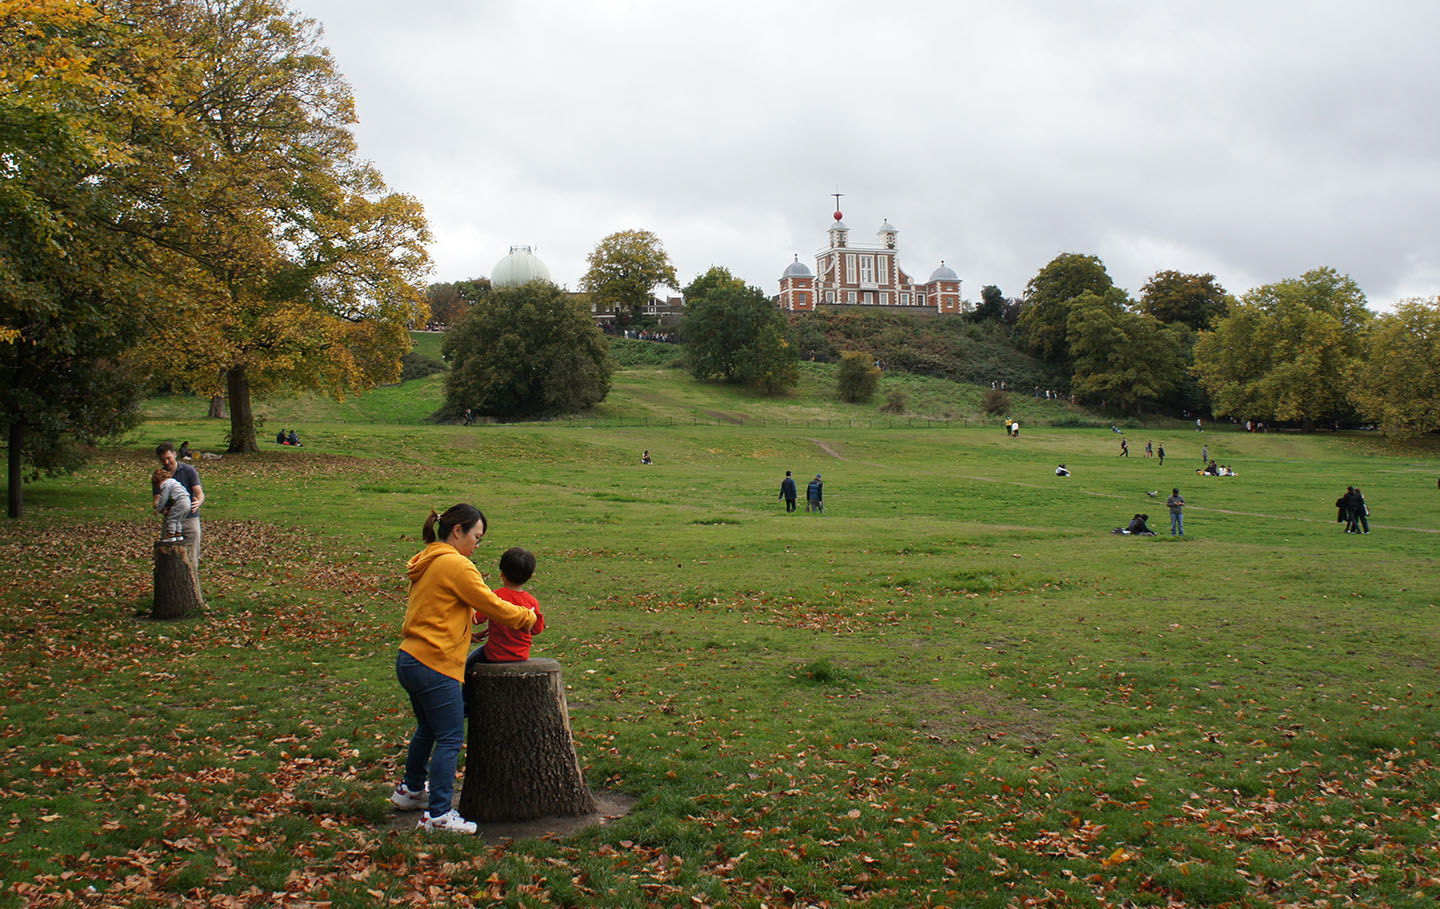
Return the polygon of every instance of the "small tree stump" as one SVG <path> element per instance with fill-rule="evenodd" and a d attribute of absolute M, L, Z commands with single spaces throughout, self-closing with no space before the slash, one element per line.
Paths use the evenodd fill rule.
<path fill-rule="evenodd" d="M 584 781 L 573 740 L 559 662 L 554 659 L 531 659 L 523 662 L 495 663 L 474 662 L 467 668 L 464 695 L 469 721 L 463 785 L 459 805 L 460 813 L 469 820 L 484 822 L 528 820 L 543 817 L 573 817 L 596 812 L 596 803 Z"/>
<path fill-rule="evenodd" d="M 160 540 L 154 543 L 154 603 L 151 617 L 157 619 L 173 619 L 184 618 L 199 612 L 203 606 L 198 577 L 194 567 L 188 557 L 187 549 L 183 541 Z"/>

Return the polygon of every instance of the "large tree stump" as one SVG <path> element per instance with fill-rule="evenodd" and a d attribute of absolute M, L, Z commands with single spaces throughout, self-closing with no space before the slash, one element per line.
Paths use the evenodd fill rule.
<path fill-rule="evenodd" d="M 175 619 L 187 617 L 200 611 L 203 605 L 197 573 L 188 556 L 187 548 L 182 540 L 159 540 L 154 543 L 154 603 L 151 617 L 157 619 Z"/>
<path fill-rule="evenodd" d="M 560 664 L 554 659 L 531 659 L 523 662 L 495 663 L 474 662 L 467 668 L 464 694 L 469 723 L 464 776 L 458 811 L 468 819 L 483 822 L 528 820 L 543 817 L 573 817 L 596 812 L 595 802 L 583 779 L 572 736 Z"/>

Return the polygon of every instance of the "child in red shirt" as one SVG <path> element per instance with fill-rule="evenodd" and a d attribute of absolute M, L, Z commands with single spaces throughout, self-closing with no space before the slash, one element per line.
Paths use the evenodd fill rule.
<path fill-rule="evenodd" d="M 531 638 L 544 630 L 544 618 L 538 608 L 538 602 L 533 595 L 523 590 L 524 585 L 532 579 L 536 564 L 535 556 L 527 550 L 518 547 L 507 550 L 500 559 L 499 566 L 502 585 L 494 591 L 501 600 L 530 609 L 536 613 L 536 621 L 529 631 L 517 631 L 496 623 L 490 623 L 488 639 L 482 648 L 472 653 L 468 661 L 499 662 L 524 661 L 530 658 Z M 477 612 L 472 620 L 477 624 L 485 619 Z"/>

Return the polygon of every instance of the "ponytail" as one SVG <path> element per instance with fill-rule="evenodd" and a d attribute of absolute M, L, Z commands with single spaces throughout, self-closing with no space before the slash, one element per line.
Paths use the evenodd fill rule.
<path fill-rule="evenodd" d="M 489 526 L 482 512 L 473 505 L 461 503 L 448 508 L 443 515 L 438 515 L 432 508 L 423 526 L 422 539 L 426 544 L 447 541 L 455 528 L 459 527 L 463 532 L 468 532 L 478 520 L 484 529 Z"/>

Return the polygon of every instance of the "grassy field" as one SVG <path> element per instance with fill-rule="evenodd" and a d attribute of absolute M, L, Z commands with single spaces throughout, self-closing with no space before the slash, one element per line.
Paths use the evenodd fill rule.
<path fill-rule="evenodd" d="M 0 530 L 0 680 L 1 905 L 210 905 L 929 906 L 1433 906 L 1440 898 L 1440 579 L 1440 461 L 1432 449 L 1346 435 L 1247 434 L 1163 424 L 1126 428 L 1133 456 L 1123 460 L 1109 422 L 1018 396 L 1019 440 L 977 415 L 979 388 L 890 376 L 910 404 L 899 418 L 833 400 L 831 367 L 806 364 L 797 395 L 777 400 L 691 382 L 657 356 L 619 372 L 609 401 L 587 421 L 461 427 L 427 422 L 440 400 L 438 376 L 337 404 L 309 398 L 263 403 L 267 429 L 296 427 L 307 445 L 198 463 L 207 488 L 203 618 L 165 625 L 136 620 L 150 600 L 149 448 L 166 438 L 216 450 L 224 430 L 193 398 L 152 401 L 145 424 L 78 474 L 27 486 L 27 517 Z M 412 723 L 392 666 L 405 593 L 402 571 L 428 508 L 473 500 L 493 525 L 476 558 L 484 571 L 512 544 L 537 552 L 536 593 L 550 623 L 535 652 L 562 661 L 579 753 L 590 786 L 634 797 L 629 815 L 572 836 L 491 844 L 394 828 L 387 800 Z M 1185 540 L 1117 538 L 1107 531 L 1143 511 L 1164 530 L 1163 498 L 1177 485 L 1188 500 Z M 786 514 L 776 497 L 783 470 L 826 479 L 826 515 Z M 1348 483 L 1363 487 L 1373 513 L 1370 536 L 1342 535 L 1331 504 Z M 1197 478 L 1201 444 L 1239 477 Z M 1167 449 L 1165 466 L 1138 456 L 1148 438 Z"/>

